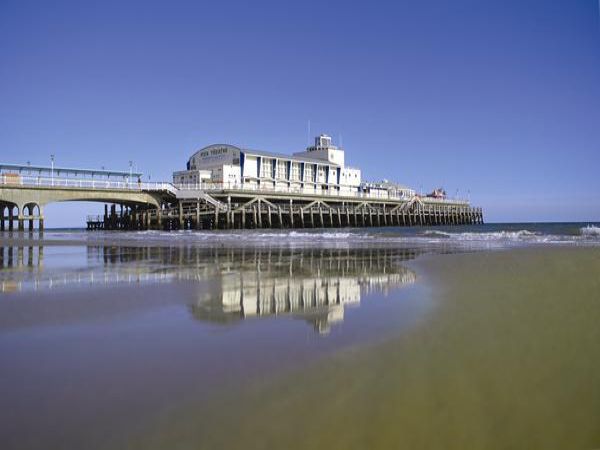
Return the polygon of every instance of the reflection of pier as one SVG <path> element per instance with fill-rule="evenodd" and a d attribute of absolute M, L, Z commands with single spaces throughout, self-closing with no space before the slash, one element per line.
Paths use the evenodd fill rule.
<path fill-rule="evenodd" d="M 62 270 L 43 267 L 44 246 L 0 247 L 0 269 L 11 269 L 0 272 L 0 292 L 46 289 L 64 286 L 75 286 L 154 283 L 185 281 L 198 283 L 189 301 L 192 314 L 197 319 L 220 323 L 234 321 L 246 318 L 272 316 L 286 314 L 309 321 L 320 332 L 328 332 L 330 325 L 344 320 L 344 307 L 359 304 L 363 293 L 374 291 L 386 293 L 391 289 L 415 281 L 414 272 L 400 265 L 400 261 L 416 257 L 414 250 L 370 248 L 342 249 L 305 248 L 301 249 L 277 248 L 116 247 L 102 246 L 87 248 L 87 267 Z"/>
<path fill-rule="evenodd" d="M 414 272 L 400 265 L 399 261 L 415 258 L 414 251 L 383 249 L 303 249 L 299 250 L 281 249 L 240 249 L 218 252 L 218 259 L 227 270 L 220 270 L 217 291 L 202 291 L 191 310 L 198 319 L 219 322 L 229 322 L 239 319 L 287 314 L 307 320 L 320 332 L 327 332 L 332 324 L 343 321 L 345 306 L 359 305 L 363 293 L 377 290 L 386 293 L 392 288 L 415 281 Z M 237 261 L 238 267 L 231 265 Z"/>
<path fill-rule="evenodd" d="M 246 268 L 236 272 L 226 273 L 221 276 L 220 293 L 201 293 L 196 305 L 192 307 L 195 316 L 201 319 L 228 321 L 233 319 L 288 314 L 303 318 L 314 324 L 316 330 L 320 332 L 328 332 L 330 325 L 343 320 L 345 306 L 358 305 L 365 291 L 387 291 L 391 288 L 414 282 L 415 272 L 391 262 L 385 254 L 371 255 L 353 255 L 343 264 L 333 264 L 339 271 L 329 269 L 329 262 L 323 267 L 315 260 L 308 259 L 308 263 L 295 263 L 294 258 L 290 259 L 287 267 L 274 271 L 270 270 L 264 271 L 258 266 Z M 314 267 L 310 267 L 310 262 L 317 262 Z"/>

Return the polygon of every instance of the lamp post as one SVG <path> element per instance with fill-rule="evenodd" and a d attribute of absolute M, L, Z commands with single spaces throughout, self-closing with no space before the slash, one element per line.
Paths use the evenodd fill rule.
<path fill-rule="evenodd" d="M 53 154 L 50 155 L 51 161 L 51 181 L 52 187 L 54 184 L 54 163 L 55 155 Z"/>

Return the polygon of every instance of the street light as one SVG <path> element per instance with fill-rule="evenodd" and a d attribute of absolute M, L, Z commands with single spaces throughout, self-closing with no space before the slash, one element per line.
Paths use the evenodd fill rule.
<path fill-rule="evenodd" d="M 54 163 L 55 155 L 53 154 L 50 155 L 51 161 L 51 181 L 52 185 L 54 184 L 53 180 L 54 176 Z"/>

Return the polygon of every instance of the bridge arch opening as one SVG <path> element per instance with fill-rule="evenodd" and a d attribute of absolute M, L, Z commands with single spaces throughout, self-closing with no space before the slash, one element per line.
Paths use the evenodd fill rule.
<path fill-rule="evenodd" d="M 15 229 L 15 225 L 19 223 L 20 209 L 18 205 L 14 203 L 8 202 L 2 202 L 0 205 L 0 231 L 12 231 Z"/>
<path fill-rule="evenodd" d="M 43 218 L 40 205 L 34 202 L 24 204 L 21 216 L 24 218 L 22 220 L 26 221 L 28 225 L 28 230 L 33 232 L 36 221 L 39 230 L 43 229 Z"/>

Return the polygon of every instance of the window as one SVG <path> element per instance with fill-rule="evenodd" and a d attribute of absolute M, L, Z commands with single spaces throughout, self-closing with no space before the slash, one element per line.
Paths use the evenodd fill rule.
<path fill-rule="evenodd" d="M 272 178 L 272 159 L 262 158 L 261 161 L 261 169 L 260 176 L 264 178 Z"/>
<path fill-rule="evenodd" d="M 319 166 L 318 169 L 318 181 L 323 182 L 325 182 L 326 178 L 325 173 L 325 167 L 321 166 Z"/>
<path fill-rule="evenodd" d="M 276 178 L 286 180 L 288 179 L 288 165 L 287 161 L 285 161 L 279 160 L 278 162 L 277 160 L 276 174 Z"/>
<path fill-rule="evenodd" d="M 300 180 L 300 164 L 296 162 L 292 162 L 291 165 L 291 172 L 290 179 L 293 180 L 297 181 Z"/>
<path fill-rule="evenodd" d="M 310 182 L 314 181 L 313 169 L 313 165 L 311 164 L 305 164 L 304 175 L 304 181 L 306 181 Z"/>

